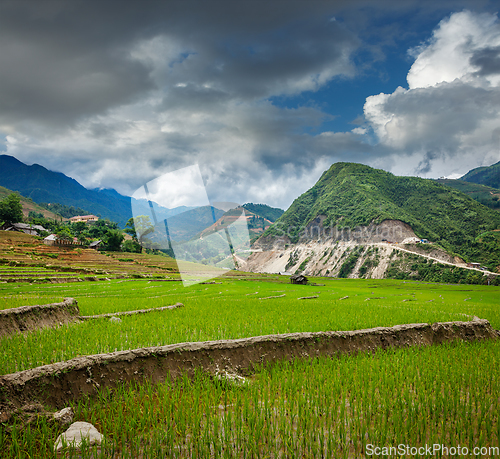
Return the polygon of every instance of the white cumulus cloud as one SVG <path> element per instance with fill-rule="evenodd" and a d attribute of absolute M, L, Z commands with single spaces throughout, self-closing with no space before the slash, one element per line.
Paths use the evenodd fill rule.
<path fill-rule="evenodd" d="M 391 149 L 395 155 L 406 154 L 414 165 L 414 173 L 431 176 L 455 174 L 463 174 L 480 163 L 488 165 L 500 159 L 500 138 L 498 128 L 500 124 L 500 23 L 496 15 L 463 11 L 452 15 L 440 22 L 431 39 L 410 52 L 416 57 L 407 77 L 409 89 L 399 87 L 391 94 L 381 94 L 368 97 L 364 106 L 365 117 L 376 135 L 381 145 Z"/>
<path fill-rule="evenodd" d="M 417 57 L 408 74 L 407 79 L 410 89 L 431 87 L 443 83 L 450 83 L 457 79 L 468 83 L 481 85 L 485 82 L 477 78 L 478 65 L 474 65 L 474 55 L 481 50 L 494 48 L 500 46 L 500 29 L 497 16 L 490 14 L 474 14 L 467 11 L 454 14 L 442 21 L 429 42 L 409 52 Z M 498 84 L 500 75 L 490 75 L 483 78 L 489 83 Z"/>

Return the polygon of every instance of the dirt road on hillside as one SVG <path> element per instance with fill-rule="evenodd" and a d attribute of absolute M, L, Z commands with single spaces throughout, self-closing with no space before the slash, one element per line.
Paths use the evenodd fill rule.
<path fill-rule="evenodd" d="M 418 255 L 422 257 L 436 261 L 440 263 L 465 269 L 473 270 L 485 274 L 489 274 L 497 276 L 500 274 L 496 273 L 486 270 L 482 270 L 477 268 L 469 267 L 465 264 L 452 263 L 450 262 L 417 252 L 412 251 L 401 247 L 396 244 L 389 244 L 382 242 L 380 243 L 374 243 L 369 245 L 378 246 L 382 246 L 386 247 L 389 246 L 396 250 Z"/>

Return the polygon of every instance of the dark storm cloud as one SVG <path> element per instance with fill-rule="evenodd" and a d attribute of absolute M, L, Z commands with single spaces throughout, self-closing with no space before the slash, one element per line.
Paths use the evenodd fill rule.
<path fill-rule="evenodd" d="M 424 175 L 424 176 L 432 170 L 432 163 L 437 159 L 439 155 L 435 153 L 431 152 L 426 152 L 423 159 L 422 159 L 418 165 L 415 170 L 415 174 L 418 175 Z"/>
<path fill-rule="evenodd" d="M 355 1 L 313 2 L 276 0 L 271 2 L 235 1 L 69 1 L 2 1 L 0 5 L 0 123 L 10 125 L 24 120 L 61 125 L 138 100 L 160 85 L 162 90 L 179 82 L 188 83 L 191 90 L 167 92 L 164 103 L 167 107 L 185 104 L 187 109 L 197 100 L 205 107 L 218 104 L 228 97 L 264 97 L 282 93 L 315 89 L 337 74 L 353 73 L 348 56 L 359 44 L 355 36 L 340 24 L 329 20 L 336 13 L 348 7 L 352 10 L 369 6 L 371 2 L 364 0 Z M 192 59 L 177 60 L 161 78 L 156 78 L 151 63 L 130 52 L 135 46 L 155 37 L 165 37 L 183 49 L 195 52 Z M 396 9 L 408 8 L 416 2 L 407 1 L 394 6 L 393 2 L 380 2 L 383 6 Z"/>
<path fill-rule="evenodd" d="M 162 104 L 158 107 L 158 110 L 166 110 L 175 111 L 180 109 L 187 110 L 192 110 L 200 112 L 205 111 L 213 111 L 218 105 L 220 109 L 224 110 L 223 105 L 231 99 L 230 95 L 225 91 L 218 89 L 208 88 L 190 83 L 185 86 L 169 88 L 168 94 L 163 100 Z"/>
<path fill-rule="evenodd" d="M 153 87 L 147 68 L 129 58 L 125 45 L 133 39 L 133 33 L 118 30 L 110 15 L 91 14 L 80 2 L 23 2 L 1 2 L 0 7 L 0 115 L 3 122 L 9 124 L 19 121 L 33 120 L 63 124 L 80 116 L 101 112 L 114 105 L 130 101 L 138 94 Z"/>
<path fill-rule="evenodd" d="M 474 66 L 479 67 L 479 70 L 474 74 L 481 76 L 487 76 L 491 75 L 500 74 L 500 46 L 484 48 L 475 52 L 471 58 L 470 63 Z"/>
<path fill-rule="evenodd" d="M 29 120 L 64 124 L 80 117 L 104 112 L 110 108 L 134 101 L 156 86 L 150 64 L 131 54 L 134 45 L 162 35 L 183 48 L 201 53 L 200 59 L 172 65 L 178 76 L 199 85 L 212 80 L 217 88 L 210 94 L 195 87 L 191 94 L 195 99 L 201 95 L 205 103 L 217 100 L 217 94 L 223 97 L 227 87 L 231 92 L 266 95 L 266 88 L 287 83 L 287 78 L 321 72 L 328 61 L 341 58 L 342 48 L 349 37 L 335 25 L 329 26 L 323 14 L 333 7 L 323 2 L 283 2 L 259 3 L 257 9 L 255 2 L 205 2 L 175 1 L 159 2 L 105 1 L 101 2 L 75 1 L 5 1 L 0 4 L 0 120 L 7 124 Z M 316 19 L 311 30 L 300 24 L 300 18 L 305 14 Z M 299 32 L 294 38 L 287 37 L 292 21 Z"/>
<path fill-rule="evenodd" d="M 395 152 L 397 141 L 412 150 L 433 152 L 457 147 L 459 137 L 487 119 L 497 103 L 496 92 L 464 85 L 406 94 L 389 94 L 386 106 L 380 101 L 362 127 L 352 132 L 322 132 L 334 125 L 326 103 L 314 102 L 310 93 L 333 87 L 338 79 L 351 80 L 387 57 L 387 47 L 397 47 L 402 34 L 419 34 L 419 23 L 431 24 L 429 31 L 449 12 L 467 5 L 467 0 L 399 0 L 272 1 L 218 0 L 199 1 L 25 0 L 0 3 L 0 135 L 6 134 L 7 152 L 28 163 L 37 162 L 74 177 L 87 186 L 112 186 L 127 193 L 163 173 L 197 163 L 208 172 L 210 186 L 218 190 L 222 202 L 229 195 L 242 200 L 253 199 L 284 206 L 299 192 L 312 185 L 333 160 L 372 162 Z M 476 67 L 487 73 L 495 68 L 494 43 L 485 54 L 476 53 Z M 387 126 L 387 134 L 375 145 L 375 130 L 382 133 Z M 386 121 L 392 113 L 397 124 Z M 343 116 L 340 96 L 338 115 Z M 492 131 L 484 128 L 487 137 Z"/>
<path fill-rule="evenodd" d="M 323 19 L 317 23 L 293 24 L 280 30 L 257 37 L 253 42 L 247 41 L 233 42 L 218 50 L 217 60 L 223 65 L 227 85 L 239 94 L 247 94 L 251 97 L 259 97 L 308 89 L 318 89 L 322 72 L 327 72 L 327 80 L 337 74 L 350 73 L 348 57 L 358 44 L 354 36 L 335 22 L 329 22 Z M 305 79 L 304 86 L 300 85 Z"/>

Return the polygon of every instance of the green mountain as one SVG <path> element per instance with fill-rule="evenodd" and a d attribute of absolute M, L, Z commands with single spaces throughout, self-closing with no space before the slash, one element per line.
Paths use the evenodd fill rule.
<path fill-rule="evenodd" d="M 15 191 L 37 203 L 43 204 L 46 209 L 59 213 L 65 217 L 77 215 L 80 211 L 84 214 L 92 213 L 115 222 L 123 228 L 132 216 L 132 204 L 136 215 L 149 215 L 150 207 L 148 201 L 135 199 L 119 194 L 115 189 L 87 189 L 75 180 L 61 173 L 48 170 L 44 167 L 37 164 L 29 166 L 9 155 L 0 155 L 0 185 Z M 191 208 L 183 206 L 173 209 L 168 209 L 152 202 L 158 220 L 160 220 L 191 209 Z"/>
<path fill-rule="evenodd" d="M 496 210 L 500 211 L 500 189 L 495 188 L 488 186 L 471 182 L 467 182 L 463 180 L 445 179 L 437 179 L 436 181 L 441 184 L 451 187 L 466 194 L 473 199 L 486 206 Z"/>
<path fill-rule="evenodd" d="M 284 212 L 284 210 L 277 208 L 272 207 L 265 204 L 246 203 L 242 207 L 246 210 L 257 216 L 268 220 L 271 222 L 275 222 Z"/>
<path fill-rule="evenodd" d="M 56 202 L 64 205 L 82 208 L 115 222 L 124 227 L 128 219 L 132 216 L 131 207 L 131 198 L 121 195 L 114 190 L 98 189 L 90 190 L 84 187 L 75 180 L 61 173 L 51 171 L 40 165 L 36 164 L 29 166 L 9 155 L 0 155 L 0 185 L 12 190 L 17 191 L 22 195 L 32 199 L 35 203 L 52 203 Z"/>
<path fill-rule="evenodd" d="M 466 174 L 459 179 L 461 180 L 474 183 L 481 184 L 495 188 L 500 188 L 500 161 L 490 166 L 480 167 L 473 169 Z"/>
<path fill-rule="evenodd" d="M 463 193 L 432 180 L 413 177 L 398 177 L 385 171 L 354 163 L 336 163 L 330 167 L 313 187 L 295 200 L 287 211 L 264 233 L 263 237 L 278 237 L 288 233 L 291 243 L 297 243 L 304 228 L 319 216 L 324 215 L 323 227 L 352 228 L 374 224 L 379 224 L 385 220 L 399 220 L 411 226 L 417 236 L 437 243 L 447 250 L 468 259 L 492 265 L 497 257 L 488 253 L 492 248 L 491 244 L 499 246 L 496 254 L 500 253 L 500 239 L 494 231 L 500 228 L 500 213 L 481 205 Z M 490 245 L 488 251 L 482 241 L 486 238 Z M 494 234 L 492 243 L 489 237 L 485 237 L 485 233 Z"/>

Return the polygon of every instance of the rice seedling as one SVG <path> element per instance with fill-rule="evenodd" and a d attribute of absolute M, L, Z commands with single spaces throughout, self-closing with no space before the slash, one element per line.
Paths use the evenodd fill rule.
<path fill-rule="evenodd" d="M 471 455 L 495 456 L 499 444 L 500 342 L 459 343 L 429 348 L 398 349 L 348 357 L 293 360 L 258 369 L 248 384 L 238 386 L 202 373 L 157 385 L 143 381 L 100 392 L 96 399 L 85 398 L 73 403 L 77 419 L 93 423 L 107 439 L 100 452 L 88 448 L 72 457 L 194 457 L 359 457 L 383 455 L 381 448 L 418 448 L 430 445 L 467 448 Z M 0 308 L 61 301 L 65 297 L 77 298 L 82 316 L 159 307 L 182 302 L 185 308 L 122 318 L 118 325 L 104 318 L 1 338 L 0 373 L 4 374 L 82 355 L 182 342 L 237 338 L 276 333 L 357 329 L 405 323 L 468 320 L 475 316 L 488 319 L 496 329 L 500 328 L 499 287 L 450 285 L 384 280 L 321 279 L 322 286 L 289 284 L 274 275 L 258 280 L 223 278 L 217 283 L 183 288 L 180 282 L 159 282 L 150 279 L 34 285 L 25 284 L 0 284 Z M 3 458 L 54 457 L 53 443 L 64 429 L 40 414 L 30 424 L 20 415 L 7 425 L 0 423 L 0 449 Z M 445 450 L 438 450 L 435 457 L 449 456 Z M 318 296 L 304 302 L 298 299 L 305 296 Z M 259 297 L 277 297 L 264 301 Z"/>
<path fill-rule="evenodd" d="M 186 289 L 176 282 L 160 282 L 138 281 L 49 285 L 45 286 L 4 287 L 4 301 L 10 300 L 6 293 L 35 301 L 45 300 L 55 301 L 54 292 L 60 294 L 59 301 L 66 296 L 77 297 L 82 315 L 89 315 L 159 307 L 180 302 L 186 307 L 171 311 L 165 311 L 138 316 L 122 317 L 122 322 L 117 324 L 105 319 L 70 324 L 1 338 L 0 373 L 5 374 L 83 355 L 111 352 L 121 350 L 186 342 L 241 338 L 251 336 L 309 331 L 350 330 L 409 323 L 431 323 L 439 321 L 470 320 L 474 315 L 489 319 L 495 327 L 500 325 L 500 316 L 494 295 L 499 288 L 477 287 L 462 291 L 456 286 L 440 286 L 394 281 L 347 282 L 327 281 L 325 287 L 307 286 L 238 280 L 226 280 L 221 284 L 199 285 Z M 286 295 L 261 302 L 251 294 L 257 290 L 262 297 Z M 305 293 L 317 292 L 318 298 L 300 302 Z M 440 294 L 444 301 L 428 302 L 430 298 L 439 299 Z M 463 301 L 471 296 L 475 297 L 475 301 Z M 346 300 L 339 299 L 348 296 Z"/>
<path fill-rule="evenodd" d="M 476 451 L 498 452 L 499 440 L 500 342 L 484 342 L 471 344 L 458 343 L 430 348 L 411 348 L 360 354 L 354 357 L 322 358 L 288 361 L 259 369 L 248 384 L 241 386 L 224 384 L 205 374 L 197 373 L 193 379 L 186 378 L 154 386 L 147 381 L 125 385 L 112 392 L 104 391 L 95 399 L 84 398 L 73 404 L 77 419 L 92 422 L 106 438 L 100 457 L 165 457 L 180 458 L 203 457 L 239 458 L 248 457 L 365 457 L 378 448 L 423 448 L 427 445 L 467 448 L 471 455 Z M 4 431 L 0 437 L 1 446 L 7 457 L 21 457 L 27 451 L 37 452 L 36 458 L 52 457 L 53 440 L 62 428 L 56 428 L 40 416 L 35 428 Z M 92 457 L 90 451 L 80 453 L 84 457 Z"/>

